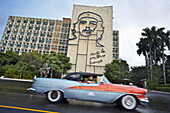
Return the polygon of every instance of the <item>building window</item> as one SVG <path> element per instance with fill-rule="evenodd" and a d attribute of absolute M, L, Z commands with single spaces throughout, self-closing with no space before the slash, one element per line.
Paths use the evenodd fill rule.
<path fill-rule="evenodd" d="M 16 25 L 15 28 L 19 28 L 19 25 Z"/>
<path fill-rule="evenodd" d="M 5 37 L 5 40 L 8 40 L 9 38 L 10 37 Z"/>
<path fill-rule="evenodd" d="M 44 43 L 44 39 L 40 39 L 39 41 L 40 43 Z"/>
<path fill-rule="evenodd" d="M 38 49 L 43 49 L 43 45 L 38 45 Z"/>
<path fill-rule="evenodd" d="M 31 48 L 35 49 L 35 45 L 31 45 Z"/>
<path fill-rule="evenodd" d="M 20 21 L 22 20 L 17 20 L 18 23 L 22 22 Z"/>
<path fill-rule="evenodd" d="M 30 40 L 30 38 L 26 38 L 25 41 L 29 42 Z"/>
<path fill-rule="evenodd" d="M 12 25 L 10 23 L 9 28 L 12 28 Z"/>
<path fill-rule="evenodd" d="M 32 30 L 33 28 L 33 26 L 29 26 L 29 29 Z"/>
<path fill-rule="evenodd" d="M 118 39 L 117 38 L 113 38 L 113 41 L 118 41 Z"/>
<path fill-rule="evenodd" d="M 117 48 L 113 48 L 113 52 L 117 53 L 118 51 L 118 49 Z"/>
<path fill-rule="evenodd" d="M 20 38 L 17 40 L 22 41 L 23 38 Z"/>
<path fill-rule="evenodd" d="M 117 54 L 113 54 L 113 58 L 118 59 L 118 55 Z"/>
<path fill-rule="evenodd" d="M 44 37 L 46 33 L 45 32 L 41 32 L 40 36 L 43 36 Z"/>
<path fill-rule="evenodd" d="M 49 50 L 51 48 L 48 46 L 46 46 L 45 49 Z"/>
<path fill-rule="evenodd" d="M 37 24 L 41 24 L 41 21 L 37 21 Z"/>
<path fill-rule="evenodd" d="M 21 44 L 17 44 L 17 47 L 21 47 Z"/>
<path fill-rule="evenodd" d="M 51 43 L 51 40 L 46 40 L 46 43 Z"/>
<path fill-rule="evenodd" d="M 38 27 L 35 27 L 35 30 L 40 30 L 40 29 L 39 25 Z"/>
<path fill-rule="evenodd" d="M 30 37 L 31 33 L 32 32 L 27 32 L 27 36 L 28 34 Z"/>
<path fill-rule="evenodd" d="M 12 37 L 12 40 L 16 40 L 16 38 L 14 37 Z"/>
<path fill-rule="evenodd" d="M 62 34 L 61 37 L 62 38 L 66 39 L 67 37 L 67 35 Z"/>
<path fill-rule="evenodd" d="M 4 46 L 6 46 L 6 43 L 1 44 Z"/>
<path fill-rule="evenodd" d="M 48 33 L 47 36 L 48 37 L 52 37 L 52 33 Z"/>
<path fill-rule="evenodd" d="M 43 22 L 43 25 L 48 25 L 48 22 Z"/>
<path fill-rule="evenodd" d="M 24 44 L 24 48 L 29 48 L 27 47 L 29 46 Z"/>
<path fill-rule="evenodd" d="M 24 19 L 24 23 L 27 23 L 29 21 L 25 20 Z"/>
<path fill-rule="evenodd" d="M 48 30 L 47 29 L 47 28 L 43 26 L 42 29 L 44 31 Z"/>
<path fill-rule="evenodd" d="M 54 26 L 54 22 L 50 22 L 50 25 Z"/>
<path fill-rule="evenodd" d="M 13 47 L 14 45 L 14 43 L 10 43 L 10 46 Z"/>
<path fill-rule="evenodd" d="M 32 42 L 37 42 L 37 40 L 36 39 L 32 39 Z"/>
<path fill-rule="evenodd" d="M 31 24 L 34 24 L 34 21 L 30 21 Z"/>
<path fill-rule="evenodd" d="M 69 24 L 63 24 L 63 27 L 69 27 L 71 25 Z"/>
<path fill-rule="evenodd" d="M 116 42 L 114 42 L 113 45 L 114 47 L 118 47 L 118 43 Z"/>
<path fill-rule="evenodd" d="M 26 29 L 26 26 L 22 26 L 22 29 Z"/>
<path fill-rule="evenodd" d="M 48 30 L 49 31 L 53 31 L 53 27 L 49 27 Z"/>
<path fill-rule="evenodd" d="M 25 35 L 23 34 L 26 32 L 22 31 L 20 33 L 21 35 Z"/>
<path fill-rule="evenodd" d="M 36 32 L 34 32 L 34 36 L 38 36 L 38 33 Z"/>

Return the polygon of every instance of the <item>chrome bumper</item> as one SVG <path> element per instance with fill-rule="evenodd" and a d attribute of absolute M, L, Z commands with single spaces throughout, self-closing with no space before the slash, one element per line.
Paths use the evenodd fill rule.
<path fill-rule="evenodd" d="M 29 88 L 26 90 L 35 92 L 37 90 L 33 88 Z"/>
<path fill-rule="evenodd" d="M 145 99 L 139 99 L 141 105 L 147 105 L 149 102 L 148 98 L 143 98 Z"/>

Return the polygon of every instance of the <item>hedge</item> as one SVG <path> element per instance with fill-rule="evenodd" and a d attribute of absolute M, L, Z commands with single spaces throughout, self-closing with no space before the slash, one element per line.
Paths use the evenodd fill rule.
<path fill-rule="evenodd" d="M 158 87 L 170 87 L 170 84 L 159 84 Z"/>
<path fill-rule="evenodd" d="M 158 91 L 169 92 L 170 92 L 170 87 L 156 87 L 157 92 Z"/>

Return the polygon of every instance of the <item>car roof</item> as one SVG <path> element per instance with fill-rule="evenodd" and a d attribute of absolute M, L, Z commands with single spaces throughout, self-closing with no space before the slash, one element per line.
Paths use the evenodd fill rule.
<path fill-rule="evenodd" d="M 72 73 L 68 73 L 67 75 L 77 74 L 82 75 L 87 75 L 98 76 L 102 76 L 102 74 L 91 73 L 79 72 L 74 72 Z"/>
<path fill-rule="evenodd" d="M 68 74 L 64 77 L 62 78 L 64 79 L 68 79 L 72 76 L 70 75 L 75 75 L 75 80 L 76 79 L 79 79 L 77 77 L 78 77 L 81 78 L 79 77 L 86 76 L 103 76 L 103 74 L 98 74 L 92 73 L 78 72 L 74 72 L 72 73 L 66 73 Z M 76 74 L 77 76 L 76 78 Z M 73 77 L 72 79 L 74 79 Z"/>

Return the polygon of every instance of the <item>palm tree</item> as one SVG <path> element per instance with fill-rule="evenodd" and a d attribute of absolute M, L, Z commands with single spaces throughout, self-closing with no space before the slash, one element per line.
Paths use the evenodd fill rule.
<path fill-rule="evenodd" d="M 161 45 L 162 59 L 163 66 L 164 78 L 164 84 L 166 84 L 166 80 L 165 67 L 165 58 L 164 51 L 165 49 L 163 48 L 168 47 L 168 50 L 170 50 L 170 40 L 169 35 L 170 37 L 170 31 L 167 31 L 165 34 L 164 29 L 166 28 L 160 28 L 158 34 L 159 38 L 160 36 L 161 41 Z"/>
<path fill-rule="evenodd" d="M 153 31 L 154 31 L 155 28 L 150 28 L 152 29 L 151 31 L 148 27 L 142 30 L 145 31 L 141 33 L 143 34 L 141 34 L 144 38 L 145 36 L 146 42 L 147 43 L 145 43 L 149 50 L 148 53 L 149 58 L 149 62 L 150 66 L 149 65 L 150 69 L 151 77 L 152 80 L 152 49 L 153 45 L 152 47 L 153 43 L 153 36 L 155 35 Z"/>
<path fill-rule="evenodd" d="M 147 41 L 145 37 L 145 40 L 144 38 L 140 38 L 140 39 L 139 43 L 135 44 L 137 45 L 139 49 L 137 50 L 137 54 L 140 56 L 142 53 L 144 55 L 146 64 L 146 67 L 148 67 L 148 53 L 149 49 L 147 45 Z"/>

